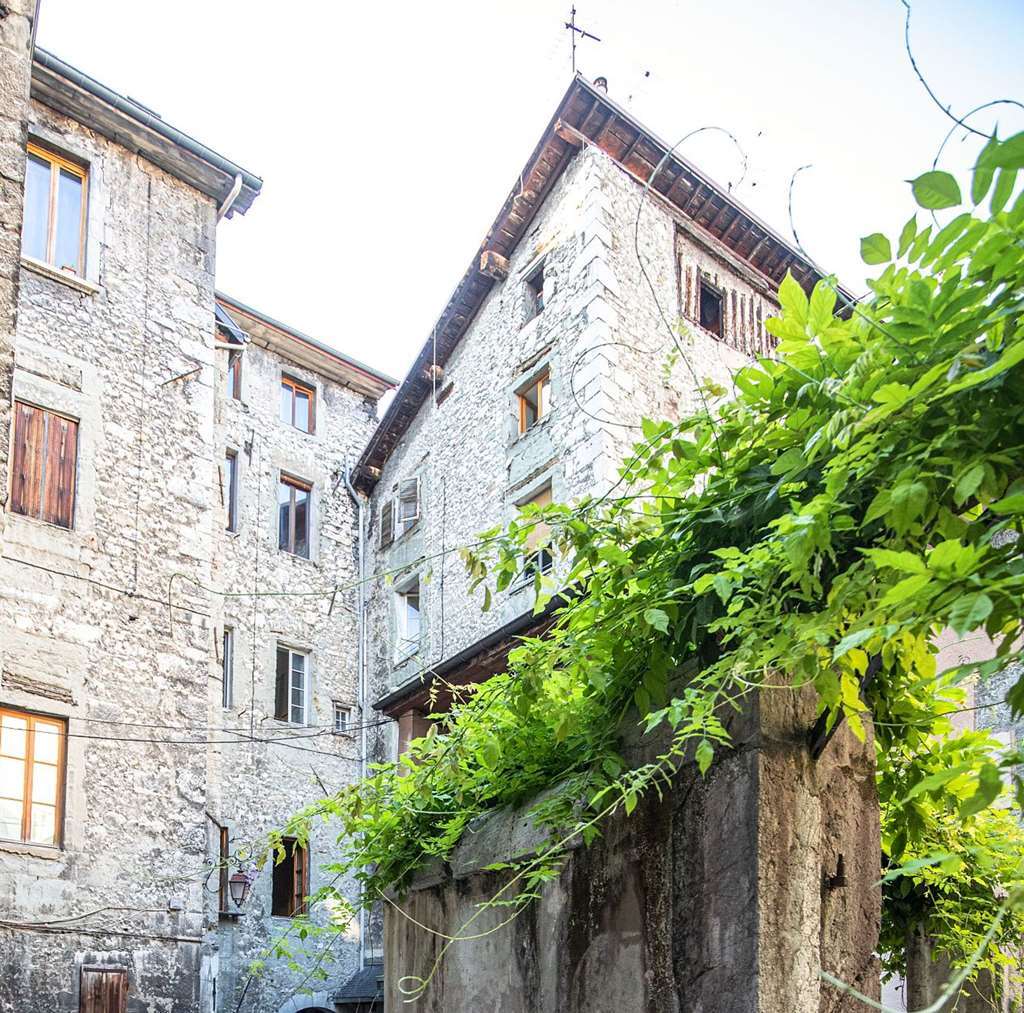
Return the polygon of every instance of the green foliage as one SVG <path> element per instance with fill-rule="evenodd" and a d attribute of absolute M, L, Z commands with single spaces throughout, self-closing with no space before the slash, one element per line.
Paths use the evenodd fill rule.
<path fill-rule="evenodd" d="M 990 676 L 1015 656 L 1021 632 L 1024 416 L 1024 201 L 1001 183 L 1024 164 L 1019 137 L 988 143 L 973 176 L 971 198 L 978 205 L 995 186 L 991 215 L 958 214 L 943 226 L 907 221 L 895 246 L 878 234 L 863 240 L 865 260 L 885 265 L 864 302 L 845 307 L 829 279 L 808 294 L 788 275 L 779 288 L 782 315 L 768 322 L 778 353 L 737 371 L 734 400 L 677 421 L 649 421 L 615 488 L 572 506 L 531 507 L 504 532 L 493 531 L 462 557 L 486 604 L 519 578 L 527 533 L 543 523 L 572 590 L 544 639 L 525 639 L 510 655 L 508 671 L 458 699 L 454 710 L 400 759 L 297 816 L 288 834 L 320 817 L 339 821 L 336 873 L 360 879 L 366 904 L 405 886 L 423 863 L 448 856 L 473 819 L 500 806 L 519 805 L 547 788 L 533 818 L 551 831 L 550 846 L 514 868 L 497 902 L 518 911 L 557 870 L 563 843 L 577 833 L 589 843 L 610 811 L 631 812 L 646 791 L 659 791 L 674 768 L 691 759 L 705 772 L 729 740 L 721 721 L 757 692 L 787 692 L 813 685 L 822 713 L 864 737 L 866 718 L 874 719 L 890 878 L 885 940 L 894 947 L 907 928 L 927 920 L 960 956 L 982 937 L 1004 887 L 1019 880 L 1020 840 L 1010 814 L 990 806 L 1013 776 L 985 737 L 951 738 L 940 724 L 956 679 Z M 994 638 L 996 657 L 937 677 L 935 635 L 942 629 Z M 961 189 L 952 175 L 931 171 L 912 182 L 917 203 L 930 211 L 960 205 Z M 622 759 L 622 742 L 639 728 L 668 742 L 646 766 L 631 770 Z M 556 591 L 552 580 L 536 575 L 539 611 Z M 1009 699 L 1024 710 L 1024 690 L 1017 685 Z"/>

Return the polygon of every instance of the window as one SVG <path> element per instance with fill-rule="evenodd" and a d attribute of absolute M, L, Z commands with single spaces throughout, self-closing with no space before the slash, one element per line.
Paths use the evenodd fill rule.
<path fill-rule="evenodd" d="M 218 912 L 225 913 L 230 911 L 229 869 L 230 853 L 229 829 L 222 825 L 218 825 Z"/>
<path fill-rule="evenodd" d="M 125 1013 L 127 1005 L 128 980 L 126 967 L 96 966 L 82 965 L 80 973 L 80 1013 Z"/>
<path fill-rule="evenodd" d="M 280 414 L 281 420 L 306 433 L 313 433 L 315 429 L 315 393 L 312 388 L 287 376 L 283 376 L 281 382 L 281 397 Z"/>
<path fill-rule="evenodd" d="M 66 724 L 63 720 L 0 707 L 0 838 L 28 843 L 58 847 L 61 841 Z"/>
<path fill-rule="evenodd" d="M 536 573 L 545 574 L 553 568 L 553 557 L 550 546 L 546 544 L 550 531 L 549 525 L 541 522 L 533 524 L 527 535 L 525 544 L 526 552 L 523 573 L 524 581 L 531 581 Z M 548 506 L 553 502 L 550 485 L 530 499 L 529 503 L 541 508 Z"/>
<path fill-rule="evenodd" d="M 349 734 L 352 726 L 352 708 L 337 701 L 333 701 L 333 730 L 335 734 Z"/>
<path fill-rule="evenodd" d="M 222 707 L 226 709 L 233 707 L 233 680 L 234 658 L 234 630 L 230 627 L 225 627 L 222 636 Z"/>
<path fill-rule="evenodd" d="M 380 512 L 380 524 L 379 541 L 380 547 L 384 548 L 389 546 L 393 543 L 395 534 L 394 527 L 394 505 L 392 500 L 390 498 L 382 504 Z"/>
<path fill-rule="evenodd" d="M 276 664 L 275 719 L 299 725 L 306 725 L 309 710 L 310 680 L 309 655 L 282 645 L 278 645 Z"/>
<path fill-rule="evenodd" d="M 399 488 L 399 497 L 398 501 L 399 521 L 403 533 L 407 532 L 418 522 L 420 515 L 420 482 L 418 476 L 401 481 Z"/>
<path fill-rule="evenodd" d="M 417 653 L 420 647 L 421 620 L 420 586 L 418 579 L 398 592 L 396 596 L 398 638 L 396 648 L 396 660 L 401 661 Z"/>
<path fill-rule="evenodd" d="M 524 433 L 535 425 L 550 411 L 550 372 L 546 369 L 518 393 L 519 421 L 519 430 L 520 434 Z"/>
<path fill-rule="evenodd" d="M 527 277 L 525 282 L 526 300 L 526 322 L 540 314 L 544 308 L 544 264 L 540 263 Z"/>
<path fill-rule="evenodd" d="M 272 915 L 284 917 L 306 914 L 306 897 L 308 893 L 308 850 L 292 838 L 283 838 L 282 843 L 285 855 L 273 868 L 272 905 Z"/>
<path fill-rule="evenodd" d="M 77 422 L 40 408 L 21 402 L 15 402 L 14 446 L 12 460 L 11 511 L 67 528 L 73 525 L 78 426 Z"/>
<path fill-rule="evenodd" d="M 86 169 L 33 144 L 28 144 L 27 155 L 22 243 L 22 254 L 78 275 L 84 275 L 86 203 Z"/>
<path fill-rule="evenodd" d="M 720 337 L 723 335 L 723 299 L 722 294 L 702 278 L 700 283 L 699 298 L 699 323 L 702 328 Z"/>
<path fill-rule="evenodd" d="M 242 354 L 241 350 L 236 351 L 232 350 L 228 352 L 226 383 L 226 394 L 227 398 L 236 400 L 241 398 L 241 386 Z M 237 343 L 229 338 L 229 343 Z"/>
<path fill-rule="evenodd" d="M 238 467 L 237 452 L 233 450 L 227 450 L 225 457 L 225 482 L 226 530 L 230 532 L 237 532 Z"/>
<path fill-rule="evenodd" d="M 290 478 L 282 475 L 279 482 L 279 548 L 294 555 L 309 559 L 310 555 L 310 520 L 311 486 L 297 479 Z"/>

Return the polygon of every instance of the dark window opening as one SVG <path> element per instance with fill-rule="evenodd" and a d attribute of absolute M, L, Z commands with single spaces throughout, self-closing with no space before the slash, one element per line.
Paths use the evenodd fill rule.
<path fill-rule="evenodd" d="M 231 708 L 233 704 L 233 678 L 234 656 L 234 630 L 228 626 L 223 629 L 222 648 L 222 707 L 226 709 Z"/>
<path fill-rule="evenodd" d="M 541 548 L 527 555 L 523 570 L 523 576 L 525 580 L 532 580 L 536 574 L 547 574 L 553 568 L 553 557 L 550 550 L 546 548 Z"/>
<path fill-rule="evenodd" d="M 224 914 L 230 910 L 229 903 L 230 896 L 229 889 L 229 860 L 230 856 L 229 843 L 229 832 L 227 827 L 219 826 L 218 831 L 219 838 L 218 867 L 219 877 L 218 890 L 219 903 L 218 911 Z"/>
<path fill-rule="evenodd" d="M 230 532 L 237 532 L 238 465 L 237 453 L 230 449 L 225 456 L 225 468 L 226 530 Z"/>
<path fill-rule="evenodd" d="M 308 860 L 307 849 L 292 838 L 284 838 L 282 842 L 285 853 L 284 857 L 273 867 L 272 902 L 272 915 L 283 917 L 291 917 L 307 913 L 305 901 L 308 891 Z"/>
<path fill-rule="evenodd" d="M 525 283 L 527 302 L 526 322 L 543 312 L 544 306 L 544 263 L 535 268 L 526 279 Z"/>
<path fill-rule="evenodd" d="M 307 559 L 310 555 L 310 516 L 311 486 L 298 480 L 282 476 L 279 482 L 279 549 Z"/>
<path fill-rule="evenodd" d="M 226 395 L 230 399 L 241 399 L 241 381 L 242 353 L 239 351 L 228 351 Z"/>
<path fill-rule="evenodd" d="M 701 327 L 719 337 L 723 337 L 723 298 L 721 293 L 702 280 L 700 284 L 699 299 L 699 322 Z"/>

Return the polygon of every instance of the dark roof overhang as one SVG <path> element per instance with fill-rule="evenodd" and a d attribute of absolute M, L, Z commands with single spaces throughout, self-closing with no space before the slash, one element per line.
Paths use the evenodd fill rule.
<path fill-rule="evenodd" d="M 646 183 L 670 148 L 601 90 L 579 75 L 575 76 L 519 177 L 364 451 L 355 470 L 354 483 L 366 492 L 373 488 L 387 460 L 433 388 L 432 366 L 444 366 L 496 282 L 481 271 L 481 258 L 486 251 L 508 258 L 526 231 L 548 193 L 578 150 L 585 144 L 597 146 L 639 182 Z M 672 153 L 651 183 L 651 191 L 670 205 L 692 234 L 703 238 L 734 261 L 740 261 L 772 293 L 788 271 L 809 291 L 821 275 L 794 247 L 729 194 L 728 188 L 720 186 L 682 157 Z"/>

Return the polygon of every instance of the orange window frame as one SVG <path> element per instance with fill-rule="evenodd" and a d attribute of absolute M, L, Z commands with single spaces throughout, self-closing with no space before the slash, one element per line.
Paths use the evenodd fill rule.
<path fill-rule="evenodd" d="M 57 207 L 59 176 L 62 169 L 81 179 L 82 195 L 79 228 L 79 251 L 78 270 L 72 273 L 84 278 L 86 270 L 86 232 L 88 212 L 88 171 L 85 166 L 72 161 L 32 142 L 28 142 L 26 152 L 50 164 L 50 186 L 49 195 L 45 263 L 62 270 L 55 262 L 57 230 Z"/>
<path fill-rule="evenodd" d="M 314 435 L 316 426 L 316 393 L 315 389 L 287 375 L 281 375 L 281 387 L 290 389 L 291 395 L 291 413 L 290 424 L 301 431 Z M 295 409 L 298 392 L 306 394 L 309 400 L 309 429 L 303 429 L 295 424 Z"/>
<path fill-rule="evenodd" d="M 547 384 L 550 388 L 550 371 L 546 369 L 518 393 L 519 419 L 519 433 L 522 434 L 535 425 L 548 413 L 548 405 L 543 396 L 543 387 Z M 532 425 L 527 423 L 527 414 L 528 406 L 527 395 L 531 392 L 536 392 L 537 414 L 536 419 Z M 547 400 L 550 401 L 550 391 Z"/>
<path fill-rule="evenodd" d="M 35 844 L 42 846 L 62 847 L 63 841 L 66 765 L 67 723 L 66 719 L 0 706 L 0 719 L 7 716 L 26 721 L 25 747 L 24 764 L 24 775 L 22 789 L 22 821 L 20 843 Z M 32 788 L 35 749 L 36 727 L 40 724 L 57 727 L 58 743 L 56 765 L 57 769 L 54 804 L 54 840 L 52 846 L 31 840 Z"/>

